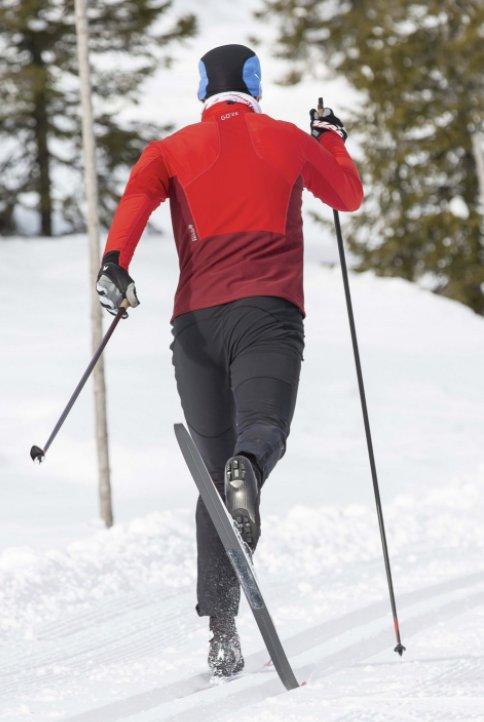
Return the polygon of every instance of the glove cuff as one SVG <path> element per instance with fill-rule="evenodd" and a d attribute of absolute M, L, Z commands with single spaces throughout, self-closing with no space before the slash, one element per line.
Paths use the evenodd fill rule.
<path fill-rule="evenodd" d="M 119 266 L 120 266 L 119 260 L 120 256 L 120 251 L 110 251 L 106 253 L 105 253 L 102 258 L 102 264 L 107 263 L 113 263 Z"/>

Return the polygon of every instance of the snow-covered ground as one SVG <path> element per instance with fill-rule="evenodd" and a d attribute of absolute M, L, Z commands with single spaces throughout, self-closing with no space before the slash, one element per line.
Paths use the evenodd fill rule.
<path fill-rule="evenodd" d="M 171 425 L 182 418 L 171 367 L 169 318 L 177 274 L 176 254 L 169 232 L 167 208 L 156 213 L 164 235 L 143 238 L 131 268 L 143 304 L 117 330 L 106 352 L 115 528 L 105 532 L 98 519 L 91 387 L 85 389 L 41 468 L 33 465 L 28 454 L 32 442 L 42 445 L 89 358 L 87 239 L 83 238 L 2 241 L 0 301 L 0 644 L 0 719 L 8 721 L 147 722 L 211 719 L 226 722 L 472 722 L 484 719 L 484 449 L 484 321 L 462 306 L 432 295 L 402 281 L 377 279 L 369 274 L 351 278 L 405 652 L 402 660 L 395 655 L 386 586 L 339 269 L 320 264 L 336 258 L 333 235 L 306 222 L 306 349 L 298 404 L 287 452 L 263 491 L 263 534 L 255 564 L 274 619 L 303 688 L 287 694 L 270 668 L 257 628 L 244 602 L 239 621 L 248 670 L 238 679 L 213 687 L 205 676 L 208 629 L 194 612 L 195 558 L 193 512 L 196 494 L 176 445 Z M 204 4 L 200 36 L 178 52 L 179 64 L 150 81 L 138 113 L 151 120 L 190 122 L 197 119 L 196 58 L 216 43 L 245 41 L 251 32 L 270 39 L 273 27 L 253 25 L 249 15 L 257 0 L 235 3 L 212 0 Z M 354 101 L 341 79 L 322 88 L 311 80 L 292 90 L 272 85 L 280 70 L 263 42 L 264 110 L 305 126 L 308 106 L 322 92 L 338 110 Z M 201 4 L 183 0 L 182 8 L 199 10 Z"/>
<path fill-rule="evenodd" d="M 207 625 L 194 614 L 193 485 L 183 465 L 172 434 L 172 422 L 181 419 L 170 360 L 168 319 L 177 272 L 174 246 L 167 237 L 145 237 L 132 267 L 143 304 L 119 327 L 107 351 L 113 485 L 117 525 L 108 532 L 98 522 L 90 387 L 84 392 L 41 468 L 33 465 L 27 453 L 32 443 L 42 444 L 89 356 L 86 244 L 85 238 L 2 242 L 0 261 L 6 272 L 0 293 L 2 340 L 0 467 L 2 482 L 0 580 L 2 659 L 0 666 L 0 719 L 158 722 L 162 720 L 331 720 L 384 721 L 484 720 L 484 569 L 483 496 L 484 322 L 467 309 L 401 281 L 354 275 L 352 281 L 404 641 L 408 649 L 402 661 L 394 654 L 391 622 L 339 270 L 321 266 L 318 237 L 309 234 L 306 253 L 307 343 L 299 401 L 287 454 L 265 487 L 263 536 L 255 563 L 273 615 L 303 688 L 286 694 L 272 670 L 263 667 L 267 657 L 249 610 L 243 605 L 240 624 L 248 671 L 241 678 L 216 687 L 206 684 Z"/>

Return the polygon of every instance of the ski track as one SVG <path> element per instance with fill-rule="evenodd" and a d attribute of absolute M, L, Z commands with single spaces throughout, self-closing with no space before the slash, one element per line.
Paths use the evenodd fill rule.
<path fill-rule="evenodd" d="M 66 670 L 64 675 L 57 675 L 58 682 L 63 677 L 68 677 L 71 669 L 84 674 L 95 664 L 107 664 L 121 660 L 135 659 L 140 656 L 156 650 L 162 646 L 176 644 L 196 629 L 196 622 L 188 611 L 189 601 L 193 594 L 176 595 L 169 604 L 160 603 L 159 598 L 147 604 L 140 599 L 137 604 L 128 609 L 130 630 L 126 632 L 126 624 L 121 624 L 122 635 L 111 623 L 123 613 L 118 611 L 111 619 L 104 610 L 103 616 L 86 615 L 86 624 L 82 624 L 83 616 L 77 616 L 73 625 L 64 625 L 64 632 L 60 635 L 53 631 L 54 625 L 49 625 L 48 631 L 39 634 L 38 639 L 52 641 L 69 638 L 65 645 L 48 645 L 52 650 L 43 651 L 38 654 L 30 654 L 27 666 L 23 652 L 18 653 L 16 663 L 4 665 L 0 670 L 0 677 L 11 676 L 15 681 L 8 685 L 0 685 L 0 696 L 10 693 L 19 686 L 35 682 L 37 670 L 50 665 L 61 664 Z M 94 616 L 97 626 L 109 621 L 108 626 L 100 626 L 92 636 L 90 625 Z M 91 644 L 94 636 L 96 643 Z"/>
<path fill-rule="evenodd" d="M 346 667 L 349 660 L 359 659 L 363 660 L 387 649 L 389 640 L 388 632 L 384 631 L 350 645 L 335 653 L 321 658 L 317 662 L 301 667 L 295 664 L 295 671 L 300 681 L 308 679 L 310 683 L 332 674 Z M 406 637 L 410 638 L 419 632 L 441 622 L 462 614 L 463 608 L 468 610 L 481 605 L 483 600 L 483 589 L 464 598 L 460 598 L 438 607 L 438 616 L 436 616 L 436 609 L 406 620 L 405 627 Z M 279 680 L 274 680 L 251 688 L 250 701 L 248 702 L 245 690 L 235 692 L 224 696 L 223 702 L 231 709 L 240 709 L 248 704 L 252 705 L 282 692 Z M 220 701 L 202 706 L 200 696 L 197 701 L 197 708 L 184 711 L 166 718 L 180 722 L 197 722 L 201 716 L 214 720 L 227 720 L 227 709 L 220 711 Z M 74 718 L 71 722 L 94 722 L 95 718 Z M 361 715 L 349 718 L 361 722 Z M 158 713 L 156 720 L 162 720 Z M 397 659 L 393 664 L 399 664 Z M 395 721 L 401 718 L 395 717 Z"/>
<path fill-rule="evenodd" d="M 323 700 L 334 691 L 326 680 L 384 651 L 392 661 L 388 671 L 401 661 L 391 651 L 394 644 L 389 606 L 380 557 L 362 561 L 357 554 L 346 566 L 344 574 L 336 567 L 322 568 L 315 574 L 270 572 L 271 552 L 269 547 L 261 557 L 261 567 L 270 582 L 261 586 L 298 679 L 308 682 L 300 697 L 287 696 L 273 669 L 264 665 L 268 658 L 248 609 L 242 610 L 240 625 L 246 651 L 247 668 L 242 676 L 214 687 L 204 673 L 207 631 L 194 613 L 194 590 L 189 580 L 173 590 L 157 572 L 147 576 L 140 564 L 156 569 L 150 543 L 142 546 L 141 563 L 134 557 L 128 562 L 146 582 L 122 591 L 121 581 L 126 578 L 117 556 L 123 561 L 125 545 L 116 546 L 116 586 L 109 596 L 101 596 L 105 588 L 88 578 L 93 596 L 78 595 L 86 575 L 68 578 L 70 596 L 45 595 L 43 577 L 32 576 L 31 567 L 26 567 L 25 582 L 6 595 L 10 617 L 18 626 L 7 629 L 0 670 L 1 719 L 11 722 L 32 719 L 37 722 L 59 719 L 81 722 L 160 722 L 166 719 L 193 721 L 203 718 L 248 721 L 253 706 L 263 705 L 261 720 L 280 720 L 271 716 L 271 705 L 303 704 L 316 690 Z M 412 636 L 480 605 L 484 612 L 484 572 L 478 539 L 475 554 L 467 553 L 464 561 L 462 545 L 442 549 L 433 542 L 423 552 L 415 542 L 404 544 L 394 560 L 399 579 L 407 576 L 407 592 L 396 590 L 404 643 Z M 483 677 L 480 656 L 447 659 L 422 675 L 418 651 L 415 661 L 404 657 L 402 669 L 415 669 L 409 687 L 419 700 L 447 694 L 450 689 L 470 702 L 470 714 L 455 717 L 462 722 L 474 720 L 471 696 Z M 350 693 L 343 720 L 362 722 L 361 709 L 351 717 L 359 696 L 357 688 Z M 24 599 L 30 589 L 32 608 L 17 619 L 14 615 L 16 594 Z M 421 722 L 411 710 L 394 722 Z M 374 702 L 373 687 L 363 691 L 375 705 L 384 704 L 387 695 Z M 359 593 L 374 601 L 362 607 L 358 602 Z M 386 711 L 370 722 L 393 719 Z M 447 506 L 437 516 L 447 524 Z M 74 556 L 61 561 L 70 570 Z M 346 605 L 336 617 L 340 599 Z M 405 701 L 404 684 L 397 694 Z M 471 537 L 466 540 L 469 549 L 474 548 Z M 72 597 L 71 609 L 62 606 Z M 465 526 L 471 524 L 466 510 Z M 435 722 L 429 715 L 421 720 Z M 430 520 L 435 530 L 435 513 Z M 341 719 L 333 715 L 327 722 Z M 362 669 L 356 680 L 365 676 Z M 308 620 L 300 611 L 306 609 Z"/>
<path fill-rule="evenodd" d="M 449 682 L 454 683 L 462 681 L 466 683 L 478 683 L 483 681 L 484 656 L 480 655 L 465 655 L 467 656 L 449 657 L 433 657 L 425 659 L 414 660 L 413 664 L 418 664 L 420 669 L 428 667 L 429 670 L 427 678 L 414 684 L 412 688 L 412 694 L 418 695 L 425 694 L 427 691 L 435 693 L 436 688 L 440 683 L 443 688 L 447 686 Z M 441 663 L 446 665 L 445 670 L 437 673 L 431 668 L 437 663 Z M 378 663 L 372 662 L 371 667 L 381 667 L 388 666 L 389 663 Z M 361 667 L 363 663 L 359 662 L 358 664 L 348 665 L 349 670 L 351 668 Z"/>
<path fill-rule="evenodd" d="M 5 657 L 9 661 L 0 665 L 0 697 L 10 693 L 23 684 L 36 681 L 38 670 L 51 665 L 60 664 L 66 668 L 65 677 L 70 674 L 70 669 L 84 674 L 95 664 L 107 664 L 121 660 L 127 661 L 157 651 L 163 646 L 177 645 L 201 630 L 199 620 L 193 613 L 193 592 L 175 593 L 162 597 L 153 591 L 153 598 L 149 599 L 141 593 L 123 595 L 99 602 L 101 609 L 91 610 L 54 623 L 48 623 L 35 632 L 35 642 L 46 642 L 48 649 L 35 653 L 30 652 L 30 640 L 14 646 Z M 12 677 L 12 683 L 2 683 L 2 679 Z M 278 589 L 283 584 L 279 583 L 270 587 Z M 58 673 L 55 678 L 59 680 L 63 677 Z M 26 651 L 22 647 L 29 650 L 26 664 Z M 65 641 L 65 645 L 55 643 Z M 120 621 L 118 630 L 116 621 Z M 94 637 L 97 643 L 92 643 Z"/>
<path fill-rule="evenodd" d="M 28 646 L 4 656 L 9 661 L 0 667 L 0 695 L 5 698 L 43 685 L 48 674 L 50 685 L 62 686 L 75 674 L 82 677 L 98 666 L 135 660 L 173 645 L 183 647 L 184 642 L 198 632 L 202 646 L 204 638 L 198 621 L 192 613 L 193 593 L 173 594 L 161 599 L 154 593 L 151 599 L 133 593 L 100 602 L 99 608 L 71 616 L 58 624 L 49 622 L 38 630 L 35 638 L 48 647 L 26 657 Z M 283 692 L 283 688 L 274 671 L 263 667 L 268 654 L 262 649 L 247 656 L 246 675 L 216 687 L 209 685 L 207 674 L 197 674 L 67 718 L 73 722 L 114 722 L 143 713 L 143 721 L 151 709 L 155 715 L 152 719 L 199 720 L 201 714 L 215 720 L 226 704 L 242 708 Z M 358 660 L 363 661 L 392 645 L 387 598 L 306 629 L 283 640 L 299 681 L 307 680 L 311 684 Z M 484 584 L 484 571 L 466 575 L 399 595 L 399 610 L 430 603 L 432 609 L 409 616 L 401 615 L 404 640 L 424 628 L 450 618 L 483 602 L 484 590 L 473 591 Z M 478 677 L 480 658 L 459 658 L 438 677 L 418 685 L 418 694 L 434 691 L 437 684 L 460 674 L 466 678 L 471 669 Z M 341 639 L 344 647 L 328 654 L 325 645 Z M 356 634 L 359 640 L 346 645 L 343 639 L 349 633 Z M 381 628 L 366 639 L 365 634 L 374 622 Z M 164 715 L 163 705 L 170 703 L 169 717 Z M 340 719 L 349 722 L 357 717 L 346 716 Z M 251 692 L 247 701 L 246 689 L 250 684 Z M 305 657 L 310 657 L 311 663 L 305 663 Z"/>
<path fill-rule="evenodd" d="M 56 683 L 69 679 L 73 671 L 80 675 L 86 674 L 96 666 L 130 661 L 158 652 L 161 648 L 182 645 L 185 640 L 200 632 L 200 622 L 193 612 L 194 601 L 193 592 L 175 593 L 162 598 L 154 591 L 151 600 L 139 593 L 126 595 L 126 604 L 123 595 L 100 602 L 100 609 L 85 612 L 60 621 L 49 623 L 37 630 L 35 634 L 36 642 L 45 643 L 44 648 L 38 652 L 31 652 L 31 640 L 16 644 L 3 658 L 9 661 L 0 666 L 0 698 L 8 696 L 28 686 L 41 682 L 39 676 L 48 672 L 50 667 L 60 665 L 63 671 L 55 670 Z M 278 589 L 283 584 L 279 583 L 273 586 Z M 4 652 L 9 648 L 5 644 Z"/>
<path fill-rule="evenodd" d="M 448 710 L 449 700 L 446 700 L 445 721 L 437 710 L 442 706 L 442 699 L 437 697 L 429 697 L 424 701 L 435 705 L 437 717 L 431 712 L 433 718 L 426 718 L 435 720 L 439 719 L 443 722 L 461 722 L 465 719 L 465 722 L 482 722 L 484 715 L 480 712 L 474 712 L 471 710 L 465 710 L 465 718 L 463 716 L 462 702 L 456 701 L 451 701 L 450 704 L 456 704 L 457 710 Z M 402 709 L 401 699 L 396 698 L 395 699 L 386 701 L 386 705 L 380 704 L 381 712 L 388 722 L 422 722 L 421 712 L 416 713 L 409 710 Z M 336 718 L 336 722 L 375 722 L 375 709 L 365 711 L 359 708 L 357 711 L 347 713 L 340 717 Z"/>

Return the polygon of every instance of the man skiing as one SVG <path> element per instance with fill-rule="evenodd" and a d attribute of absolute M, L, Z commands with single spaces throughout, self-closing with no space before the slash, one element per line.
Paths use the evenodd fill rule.
<path fill-rule="evenodd" d="M 242 45 L 224 45 L 207 52 L 200 61 L 199 100 L 204 103 L 201 121 L 149 144 L 134 167 L 110 228 L 97 285 L 102 305 L 114 314 L 125 297 L 131 306 L 139 305 L 134 284 L 128 272 L 129 263 L 150 215 L 159 203 L 169 198 L 180 269 L 172 320 L 174 341 L 171 345 L 177 386 L 187 424 L 214 481 L 245 542 L 254 551 L 260 535 L 260 489 L 285 450 L 295 406 L 304 343 L 303 260 L 301 197 L 303 186 L 335 210 L 354 211 L 361 205 L 363 192 L 358 172 L 344 145 L 347 134 L 340 120 L 328 108 L 322 119 L 316 110 L 310 110 L 310 136 L 288 122 L 274 120 L 260 111 L 261 71 L 256 53 Z M 238 581 L 201 499 L 196 510 L 198 562 L 197 609 L 199 616 L 208 616 L 211 633 L 208 665 L 216 676 L 229 676 L 241 670 L 244 664 L 235 622 L 240 596 Z"/>

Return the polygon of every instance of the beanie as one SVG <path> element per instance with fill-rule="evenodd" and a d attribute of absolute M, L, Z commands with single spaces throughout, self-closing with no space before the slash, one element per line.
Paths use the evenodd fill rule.
<path fill-rule="evenodd" d="M 199 62 L 200 81 L 198 93 L 199 100 L 203 101 L 215 94 L 232 91 L 248 93 L 256 98 L 260 97 L 262 92 L 261 85 L 261 69 L 259 60 L 256 54 L 248 47 L 236 44 L 230 44 L 217 47 L 207 52 Z"/>

